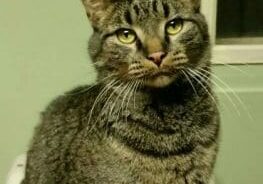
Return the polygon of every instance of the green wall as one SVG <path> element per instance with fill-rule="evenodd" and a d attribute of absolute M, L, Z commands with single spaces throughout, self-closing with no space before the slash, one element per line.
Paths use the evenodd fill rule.
<path fill-rule="evenodd" d="M 19 1 L 1 0 L 0 5 L 0 183 L 4 183 L 4 179 L 12 161 L 16 156 L 26 151 L 34 127 L 38 122 L 38 115 L 49 102 L 53 98 L 59 94 L 80 84 L 86 84 L 92 82 L 95 77 L 95 72 L 90 64 L 86 50 L 88 38 L 91 30 L 80 1 L 27 0 Z M 216 74 L 230 85 L 244 101 L 245 105 L 241 105 L 232 95 L 229 100 L 218 88 L 220 100 L 220 107 L 222 114 L 222 125 L 223 131 L 220 155 L 217 166 L 217 172 L 218 184 L 260 184 L 263 179 L 263 173 L 261 167 L 263 163 L 263 150 L 262 146 L 263 136 L 262 114 L 263 105 L 263 76 L 262 72 L 263 66 L 256 65 L 252 66 L 238 66 L 239 69 L 225 66 L 218 66 L 214 67 Z M 242 106 L 250 110 L 252 118 L 249 118 L 247 111 Z M 240 115 L 236 111 L 231 101 L 235 103 Z M 231 90 L 223 87 L 230 96 Z"/>
<path fill-rule="evenodd" d="M 238 70 L 224 66 L 220 66 L 214 67 L 215 73 L 232 88 L 240 100 L 232 94 L 231 90 L 230 90 L 225 87 L 223 88 L 230 97 L 228 98 L 217 88 L 220 104 L 220 108 L 222 120 L 222 126 L 221 145 L 219 158 L 217 164 L 217 169 L 216 173 L 218 184 L 263 184 L 263 171 L 262 167 L 263 163 L 263 117 L 263 72 L 263 65 L 253 65 L 251 66 L 238 66 Z M 238 71 L 240 69 L 243 71 Z"/>

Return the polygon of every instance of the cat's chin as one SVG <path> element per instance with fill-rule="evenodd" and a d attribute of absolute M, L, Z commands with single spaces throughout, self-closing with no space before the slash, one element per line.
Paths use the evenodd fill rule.
<path fill-rule="evenodd" d="M 174 78 L 167 76 L 159 76 L 151 79 L 149 79 L 145 82 L 145 86 L 157 88 L 163 88 L 169 86 L 174 80 Z"/>

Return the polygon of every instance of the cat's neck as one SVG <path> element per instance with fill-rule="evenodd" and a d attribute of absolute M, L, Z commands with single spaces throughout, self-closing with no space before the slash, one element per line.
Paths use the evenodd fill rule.
<path fill-rule="evenodd" d="M 186 80 L 179 80 L 177 81 L 176 81 L 170 85 L 164 88 L 150 88 L 146 87 L 142 88 L 137 92 L 136 96 L 138 96 L 138 98 L 147 99 L 147 100 L 165 103 L 183 103 L 184 101 L 188 101 L 193 99 L 197 96 L 201 97 L 205 95 L 205 97 L 209 91 L 210 93 L 211 89 L 210 85 L 204 83 L 203 82 L 201 86 L 200 83 L 193 81 L 192 83 L 188 83 L 190 82 Z"/>
<path fill-rule="evenodd" d="M 147 88 L 143 88 L 138 91 L 135 96 L 136 100 L 135 107 L 132 103 L 125 109 L 125 113 L 118 114 L 118 116 L 113 116 L 114 121 L 111 123 L 110 130 L 112 136 L 126 145 L 142 152 L 149 154 L 163 155 L 176 154 L 182 152 L 188 151 L 189 147 L 189 140 L 182 136 L 188 134 L 189 130 L 187 129 L 182 130 L 180 125 L 190 123 L 185 127 L 191 126 L 193 122 L 188 118 L 194 117 L 194 113 L 198 113 L 202 111 L 202 109 L 210 107 L 210 100 L 209 94 L 205 93 L 203 88 L 199 86 L 195 86 L 197 94 L 193 91 L 192 86 L 185 83 L 175 83 L 167 87 L 159 89 Z M 181 117 L 187 118 L 185 121 L 180 121 Z M 146 142 L 148 146 L 144 146 Z M 197 124 L 200 122 L 194 122 Z"/>

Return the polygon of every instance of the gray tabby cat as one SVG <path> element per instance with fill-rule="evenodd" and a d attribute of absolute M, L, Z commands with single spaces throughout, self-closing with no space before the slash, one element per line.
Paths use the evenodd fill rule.
<path fill-rule="evenodd" d="M 208 31 L 206 21 L 200 11 L 200 0 L 83 0 L 87 14 L 92 24 L 94 31 L 89 43 L 89 51 L 98 73 L 97 83 L 92 86 L 81 87 L 57 98 L 48 107 L 42 115 L 42 123 L 37 127 L 28 156 L 26 174 L 23 184 L 160 184 L 208 184 L 212 176 L 218 148 L 219 120 L 215 97 L 211 88 L 210 74 L 210 48 Z"/>

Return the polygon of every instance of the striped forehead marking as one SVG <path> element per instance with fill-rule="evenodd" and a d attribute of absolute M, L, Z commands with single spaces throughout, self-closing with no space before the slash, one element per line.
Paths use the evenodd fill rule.
<path fill-rule="evenodd" d="M 142 17 L 148 16 L 150 13 L 154 15 L 155 16 L 159 15 L 164 17 L 167 18 L 170 16 L 171 12 L 171 8 L 169 4 L 169 3 L 163 1 L 157 0 L 149 0 L 148 3 L 144 1 L 141 1 L 136 0 L 132 1 L 129 1 L 128 6 L 130 6 L 124 13 L 124 19 L 127 23 L 131 25 L 133 24 L 135 20 L 139 19 Z"/>

